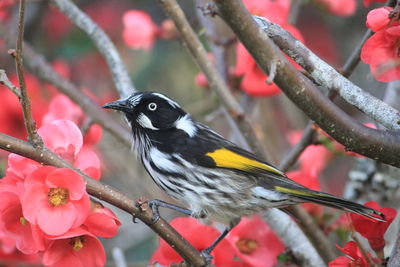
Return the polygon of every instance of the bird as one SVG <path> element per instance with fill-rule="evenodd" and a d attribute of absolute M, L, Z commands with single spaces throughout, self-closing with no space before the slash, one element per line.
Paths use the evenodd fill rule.
<path fill-rule="evenodd" d="M 133 147 L 147 172 L 158 186 L 179 203 L 186 207 L 182 208 L 162 201 L 157 200 L 151 204 L 174 208 L 197 218 L 206 217 L 225 224 L 227 228 L 212 245 L 204 251 L 209 254 L 214 248 L 242 218 L 269 208 L 285 208 L 292 205 L 308 202 L 315 203 L 358 214 L 377 220 L 384 221 L 384 214 L 378 211 L 360 204 L 346 200 L 336 196 L 307 188 L 288 178 L 286 174 L 266 161 L 260 159 L 253 153 L 243 149 L 225 138 L 207 126 L 197 121 L 188 113 L 183 110 L 180 105 L 166 95 L 156 92 L 137 92 L 125 98 L 105 104 L 103 108 L 121 111 L 132 129 Z"/>

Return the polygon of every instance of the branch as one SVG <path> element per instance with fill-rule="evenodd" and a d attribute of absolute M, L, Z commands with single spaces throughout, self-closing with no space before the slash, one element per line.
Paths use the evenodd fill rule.
<path fill-rule="evenodd" d="M 393 129 L 400 130 L 400 112 L 389 105 L 373 96 L 355 85 L 344 77 L 328 64 L 319 58 L 303 44 L 297 40 L 289 33 L 278 25 L 271 22 L 264 18 L 255 16 L 253 17 L 261 29 L 265 31 L 272 40 L 290 57 L 306 70 L 317 83 L 331 90 L 337 91 L 344 100 L 353 105 L 389 129 Z M 357 48 L 353 54 L 354 61 L 348 62 L 349 66 L 344 67 L 350 72 L 357 62 L 355 54 L 359 55 Z M 369 37 L 368 31 L 364 38 Z"/>
<path fill-rule="evenodd" d="M 20 89 L 11 82 L 8 78 L 5 71 L 6 70 L 0 69 L 0 84 L 2 84 L 4 85 L 10 90 L 20 99 L 21 97 Z"/>
<path fill-rule="evenodd" d="M 75 168 L 52 152 L 45 147 L 41 150 L 36 149 L 32 144 L 4 134 L 0 133 L 0 148 L 5 150 L 31 159 L 45 165 L 49 165 L 61 168 L 68 168 L 74 170 L 82 176 L 86 184 L 86 189 L 89 194 L 95 197 L 119 208 L 133 215 L 142 221 L 147 225 L 170 245 L 187 261 L 195 266 L 204 266 L 205 262 L 198 251 L 190 244 L 173 228 L 161 217 L 156 223 L 152 224 L 153 214 L 149 208 L 144 206 L 137 207 L 134 200 L 113 188 L 96 180 L 91 178 Z"/>
<path fill-rule="evenodd" d="M 207 77 L 212 88 L 216 90 L 220 98 L 241 129 L 248 143 L 253 151 L 264 157 L 264 153 L 259 152 L 261 147 L 260 143 L 257 139 L 251 127 L 245 119 L 243 111 L 241 107 L 231 93 L 228 87 L 216 68 L 209 60 L 206 52 L 204 48 L 189 24 L 183 12 L 175 0 L 158 0 L 165 12 L 173 21 L 188 49 L 191 53 L 195 60 Z M 318 254 L 307 238 L 294 222 L 292 222 L 290 218 L 280 215 L 273 219 L 267 216 L 267 221 L 281 238 L 281 239 L 293 252 L 296 258 L 306 261 L 308 266 L 322 266 L 323 263 Z M 292 241 L 294 239 L 300 241 L 302 250 L 297 247 L 292 247 L 300 244 Z M 268 211 L 267 214 L 274 214 L 278 211 Z M 287 228 L 288 224 L 291 228 Z"/>
<path fill-rule="evenodd" d="M 94 43 L 107 62 L 114 81 L 115 85 L 118 90 L 121 97 L 127 97 L 135 91 L 135 88 L 129 76 L 129 74 L 117 50 L 107 34 L 86 14 L 79 9 L 74 3 L 69 0 L 54 0 L 53 2 L 61 12 L 63 12 L 75 25 L 86 33 Z"/>
<path fill-rule="evenodd" d="M 126 144 L 130 145 L 131 135 L 130 131 L 114 120 L 112 116 L 111 116 L 96 104 L 75 85 L 57 73 L 50 64 L 46 62 L 43 56 L 36 53 L 25 41 L 24 46 L 24 55 L 25 61 L 29 69 L 39 77 L 44 80 L 52 84 L 60 91 L 67 96 L 73 101 L 80 106 L 81 109 L 98 124 L 113 135 L 119 140 Z M 14 42 L 13 35 L 9 32 L 7 27 L 3 24 L 0 24 L 0 35 L 6 42 L 10 46 L 14 46 Z"/>
<path fill-rule="evenodd" d="M 20 95 L 19 100 L 21 104 L 23 112 L 25 126 L 28 134 L 28 139 L 35 147 L 39 148 L 43 147 L 43 142 L 41 138 L 37 133 L 36 126 L 34 121 L 32 117 L 32 112 L 29 98 L 27 92 L 25 83 L 23 66 L 22 51 L 23 44 L 24 28 L 25 8 L 26 4 L 25 0 L 20 0 L 19 9 L 18 30 L 18 34 L 15 53 L 11 53 L 15 58 L 17 74 L 20 88 Z"/>
<path fill-rule="evenodd" d="M 334 104 L 316 88 L 314 84 L 302 75 L 281 55 L 279 50 L 269 38 L 265 32 L 261 30 L 241 2 L 237 0 L 214 0 L 218 7 L 220 15 L 234 31 L 238 37 L 251 54 L 260 67 L 268 74 L 269 60 L 275 57 L 279 59 L 279 63 L 277 70 L 277 75 L 274 81 L 297 106 L 301 109 L 325 131 L 349 150 L 356 152 L 384 163 L 398 167 L 400 166 L 400 137 L 398 133 L 391 131 L 387 131 L 375 130 L 364 126 L 354 120 Z"/>

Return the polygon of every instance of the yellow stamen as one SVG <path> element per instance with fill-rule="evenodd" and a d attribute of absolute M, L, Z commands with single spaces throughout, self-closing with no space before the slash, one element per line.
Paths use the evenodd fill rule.
<path fill-rule="evenodd" d="M 258 245 L 257 241 L 250 239 L 244 238 L 240 238 L 236 243 L 236 245 L 240 252 L 244 254 L 250 254 L 252 253 L 257 249 Z"/>
<path fill-rule="evenodd" d="M 68 200 L 69 192 L 67 189 L 61 188 L 51 188 L 48 194 L 48 200 L 50 204 L 54 207 L 56 207 L 61 206 L 67 204 Z"/>

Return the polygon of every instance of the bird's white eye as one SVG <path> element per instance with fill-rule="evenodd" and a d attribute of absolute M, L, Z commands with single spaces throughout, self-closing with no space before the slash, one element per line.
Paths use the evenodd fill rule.
<path fill-rule="evenodd" d="M 151 111 L 155 111 L 157 108 L 157 104 L 153 102 L 148 104 L 148 109 Z"/>

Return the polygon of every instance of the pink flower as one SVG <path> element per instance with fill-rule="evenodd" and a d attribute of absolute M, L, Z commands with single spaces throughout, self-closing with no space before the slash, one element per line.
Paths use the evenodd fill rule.
<path fill-rule="evenodd" d="M 100 161 L 95 152 L 86 147 L 82 147 L 83 143 L 83 137 L 78 127 L 72 121 L 66 120 L 56 120 L 46 124 L 39 128 L 38 133 L 42 138 L 45 145 L 56 154 L 73 164 L 74 166 L 95 179 L 100 179 Z"/>
<path fill-rule="evenodd" d="M 357 4 L 355 0 L 317 0 L 327 11 L 335 15 L 342 16 L 350 16 L 354 14 L 356 10 L 357 6 Z"/>
<path fill-rule="evenodd" d="M 199 251 L 203 250 L 210 246 L 220 234 L 217 230 L 210 226 L 204 225 L 200 223 L 195 219 L 190 217 L 180 217 L 172 220 L 170 223 L 173 227 Z M 233 249 L 227 240 L 223 239 L 216 247 L 211 254 L 213 257 L 212 263 L 219 267 L 223 267 L 238 266 L 239 262 L 234 260 L 234 256 L 235 254 Z M 150 260 L 150 264 L 157 262 L 162 265 L 169 265 L 173 263 L 179 263 L 184 259 L 163 240 L 161 238 L 159 248 L 155 251 Z"/>
<path fill-rule="evenodd" d="M 364 204 L 364 205 L 372 208 L 381 212 L 385 215 L 385 222 L 383 222 L 371 219 L 364 216 L 352 213 L 350 215 L 354 228 L 358 232 L 364 237 L 368 239 L 370 245 L 373 250 L 378 251 L 383 249 L 385 245 L 384 235 L 387 229 L 395 218 L 397 214 L 396 210 L 392 208 L 380 208 L 379 204 L 375 202 L 371 201 Z"/>
<path fill-rule="evenodd" d="M 23 215 L 21 201 L 19 195 L 20 192 L 17 187 L 17 184 L 6 176 L 0 180 L 0 231 L 4 235 L 15 240 L 15 245 L 17 249 L 26 254 L 33 254 L 38 252 L 44 250 L 44 244 L 43 233 L 37 226 L 32 224 L 26 220 Z"/>
<path fill-rule="evenodd" d="M 284 251 L 284 246 L 277 236 L 275 235 L 261 218 L 257 216 L 249 217 L 242 218 L 239 224 L 231 230 L 226 239 L 227 239 L 235 250 L 237 256 L 250 266 L 257 267 L 275 266 L 278 262 L 277 257 Z"/>
<path fill-rule="evenodd" d="M 398 21 L 391 21 L 389 18 L 389 14 L 393 9 L 389 7 L 383 7 L 381 8 L 370 11 L 368 15 L 366 24 L 371 30 L 376 31 L 365 43 L 362 49 L 360 57 L 363 62 L 370 65 L 370 70 L 376 80 L 383 82 L 387 82 L 400 79 L 400 64 L 398 64 L 399 59 L 400 41 L 400 25 Z"/>
<path fill-rule="evenodd" d="M 24 217 L 31 223 L 38 225 L 42 231 L 49 235 L 62 235 L 72 228 L 80 226 L 85 221 L 90 209 L 90 202 L 89 197 L 86 191 L 85 183 L 81 176 L 72 170 L 64 168 L 57 168 L 48 166 L 44 166 L 33 171 L 26 179 L 24 184 L 25 193 L 21 199 Z"/>
<path fill-rule="evenodd" d="M 153 44 L 158 32 L 158 28 L 153 22 L 150 16 L 146 13 L 142 11 L 136 10 L 131 10 L 126 12 L 123 16 L 123 21 L 124 27 L 123 34 L 123 38 L 125 42 L 130 48 L 135 49 L 142 49 L 149 50 L 152 48 Z"/>
<path fill-rule="evenodd" d="M 113 212 L 109 209 L 96 202 L 92 202 L 92 209 L 85 221 L 84 224 L 89 232 L 95 235 L 107 238 L 115 236 L 118 232 L 118 229 L 121 223 Z"/>
<path fill-rule="evenodd" d="M 344 248 L 339 248 L 341 247 L 337 246 L 342 252 L 346 254 L 346 256 L 342 256 L 337 258 L 329 263 L 329 267 L 347 267 L 351 266 L 358 267 L 369 267 L 369 265 L 365 257 L 363 256 L 361 251 L 357 245 L 354 241 L 351 241 L 346 244 Z"/>
<path fill-rule="evenodd" d="M 37 162 L 19 155 L 12 153 L 8 155 L 8 161 L 7 168 L 6 172 L 7 176 L 12 176 L 16 178 L 21 181 L 25 180 L 26 177 L 34 170 L 42 166 L 41 164 Z"/>
<path fill-rule="evenodd" d="M 42 261 L 45 266 L 64 267 L 85 267 L 89 266 L 92 267 L 103 266 L 105 265 L 106 257 L 104 249 L 100 241 L 94 236 L 92 234 L 81 228 L 75 228 L 61 235 L 48 238 L 49 242 L 47 250 L 44 252 Z"/>

